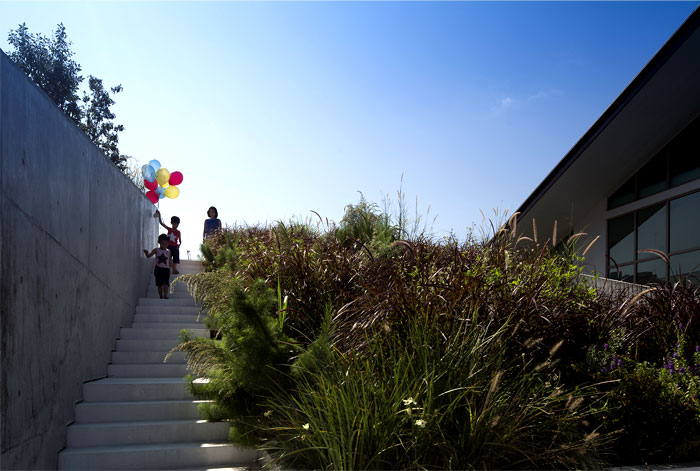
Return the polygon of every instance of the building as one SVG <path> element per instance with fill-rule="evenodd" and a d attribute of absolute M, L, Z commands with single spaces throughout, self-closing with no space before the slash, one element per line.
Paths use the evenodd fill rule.
<path fill-rule="evenodd" d="M 551 233 L 556 220 L 559 236 L 585 231 L 588 240 L 600 236 L 586 255 L 585 271 L 614 279 L 644 284 L 656 280 L 676 279 L 677 275 L 685 275 L 700 283 L 700 8 L 697 8 L 627 87 L 519 208 L 518 229 L 531 237 L 533 218 L 540 233 Z M 659 256 L 644 249 L 654 249 L 670 256 L 670 265 Z"/>

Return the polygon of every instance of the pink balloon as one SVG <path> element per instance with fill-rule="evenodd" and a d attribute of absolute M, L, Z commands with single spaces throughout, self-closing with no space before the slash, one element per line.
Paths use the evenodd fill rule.
<path fill-rule="evenodd" d="M 149 190 L 156 190 L 158 184 L 155 180 L 152 182 L 145 179 L 144 178 L 144 183 L 145 187 Z"/>
<path fill-rule="evenodd" d="M 159 198 L 159 196 L 155 191 L 151 190 L 146 193 L 146 195 L 150 201 L 154 204 L 155 204 L 158 202 Z"/>
<path fill-rule="evenodd" d="M 170 173 L 169 185 L 177 185 L 181 184 L 183 180 L 183 176 L 181 172 L 177 171 Z"/>

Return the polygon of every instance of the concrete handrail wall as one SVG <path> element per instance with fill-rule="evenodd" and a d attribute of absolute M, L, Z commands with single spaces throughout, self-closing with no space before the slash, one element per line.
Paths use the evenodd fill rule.
<path fill-rule="evenodd" d="M 585 274 L 579 275 L 579 280 L 595 288 L 601 293 L 610 294 L 618 294 L 627 295 L 631 297 L 636 295 L 648 288 L 648 286 L 632 283 L 625 282 L 617 280 Z"/>
<path fill-rule="evenodd" d="M 1 469 L 49 469 L 57 467 L 57 454 L 65 445 L 66 425 L 73 420 L 74 404 L 82 398 L 82 382 L 106 376 L 111 351 L 120 328 L 131 322 L 138 297 L 144 296 L 153 263 L 143 256 L 142 249 L 156 247 L 157 223 L 153 218 L 154 207 L 128 178 L 116 168 L 72 121 L 0 51 L 0 333 L 2 340 L 0 408 L 2 433 L 0 463 Z"/>

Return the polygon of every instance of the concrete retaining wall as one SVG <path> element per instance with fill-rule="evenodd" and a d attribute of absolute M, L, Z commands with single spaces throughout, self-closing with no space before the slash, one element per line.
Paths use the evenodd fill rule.
<path fill-rule="evenodd" d="M 73 420 L 74 403 L 82 399 L 82 382 L 105 376 L 111 352 L 120 327 L 130 323 L 138 296 L 144 296 L 153 263 L 143 256 L 142 249 L 156 246 L 157 227 L 153 217 L 154 207 L 127 177 L 111 164 L 71 120 L 0 51 L 0 333 L 2 340 L 0 375 L 0 415 L 2 433 L 0 463 L 1 469 L 49 469 L 57 467 L 57 454 L 65 445 L 66 425 Z"/>
<path fill-rule="evenodd" d="M 620 281 L 612 279 L 584 274 L 580 274 L 579 280 L 595 288 L 599 293 L 618 295 L 616 294 L 625 295 L 631 297 L 635 296 L 640 293 L 649 288 L 648 286 Z"/>

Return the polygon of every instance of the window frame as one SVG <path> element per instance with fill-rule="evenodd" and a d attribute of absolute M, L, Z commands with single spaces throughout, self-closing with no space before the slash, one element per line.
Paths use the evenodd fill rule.
<path fill-rule="evenodd" d="M 678 143 L 678 140 L 686 137 L 686 133 L 692 133 L 700 130 L 700 114 L 693 118 L 690 122 L 648 160 L 629 178 L 612 193 L 606 200 L 606 207 L 608 211 L 623 207 L 634 202 L 644 199 L 684 184 L 688 182 L 671 185 L 671 159 L 676 158 L 676 156 L 672 154 L 674 150 L 674 145 Z M 656 159 L 661 157 L 664 159 L 665 177 L 665 188 L 656 192 L 650 194 L 643 197 L 639 197 L 639 174 L 644 168 Z M 611 205 L 611 198 L 624 187 L 630 183 L 633 182 L 633 190 L 632 201 L 615 205 Z"/>
<path fill-rule="evenodd" d="M 670 225 L 671 217 L 671 210 L 670 206 L 672 201 L 680 199 L 696 193 L 700 193 L 700 189 L 697 188 L 681 194 L 661 200 L 648 203 L 650 204 L 635 209 L 631 211 L 619 214 L 611 218 L 606 218 L 606 239 L 605 258 L 606 264 L 605 271 L 606 277 L 610 277 L 611 268 L 619 270 L 620 268 L 633 266 L 633 282 L 636 283 L 638 279 L 638 272 L 637 268 L 638 264 L 659 259 L 659 257 L 653 254 L 640 254 L 638 244 L 638 212 L 659 205 L 663 203 L 666 212 L 665 217 L 665 247 L 663 251 L 670 259 L 672 256 L 681 255 L 692 252 L 700 251 L 700 238 L 698 245 L 673 252 L 670 252 L 670 243 L 671 229 Z M 620 264 L 616 263 L 610 256 L 610 248 L 609 244 L 610 238 L 610 221 L 619 218 L 630 215 L 628 214 L 633 214 L 633 232 L 634 260 Z M 671 269 L 670 264 L 666 264 L 665 275 L 665 280 L 669 282 L 671 274 Z M 681 276 L 685 274 L 680 273 L 674 275 Z M 667 172 L 667 184 L 669 175 Z M 667 161 L 667 170 L 668 168 L 668 158 Z"/>

